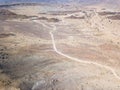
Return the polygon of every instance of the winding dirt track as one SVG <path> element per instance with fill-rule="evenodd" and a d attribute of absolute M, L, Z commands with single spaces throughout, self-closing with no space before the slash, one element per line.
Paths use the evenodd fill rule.
<path fill-rule="evenodd" d="M 110 71 L 115 77 L 116 78 L 120 80 L 120 76 L 116 73 L 114 69 L 108 66 L 100 64 L 95 62 L 89 61 L 87 61 L 73 57 L 70 56 L 61 52 L 57 49 L 57 47 L 55 43 L 55 39 L 53 33 L 55 30 L 56 32 L 56 26 L 54 25 L 50 25 L 54 28 L 52 28 L 53 31 L 48 32 L 50 33 L 53 46 L 53 48 L 56 53 L 69 59 L 80 63 L 88 64 L 92 64 L 99 67 L 103 68 Z M 47 24 L 42 23 L 43 26 L 47 28 L 52 29 L 46 25 Z M 36 20 L 35 22 L 37 22 Z"/>
<path fill-rule="evenodd" d="M 54 36 L 52 32 L 50 32 L 51 37 L 54 51 L 60 55 L 61 55 L 72 60 L 82 63 L 89 64 L 93 64 L 102 68 L 104 68 L 110 70 L 115 77 L 120 80 L 120 78 L 115 71 L 115 70 L 108 66 L 103 65 L 95 62 L 87 61 L 82 60 L 74 57 L 72 57 L 59 51 L 56 47 L 55 40 Z"/>

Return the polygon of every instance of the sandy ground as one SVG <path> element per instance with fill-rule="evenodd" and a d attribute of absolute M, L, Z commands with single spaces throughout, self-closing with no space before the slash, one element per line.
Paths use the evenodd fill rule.
<path fill-rule="evenodd" d="M 71 10 L 67 7 L 62 7 L 60 6 L 56 8 L 52 6 L 40 6 L 17 6 L 9 8 L 8 9 L 13 12 L 17 14 L 29 16 L 32 17 L 22 19 L 18 18 L 4 20 L 0 20 L 0 80 L 0 90 L 120 90 L 120 79 L 116 78 L 114 74 L 109 69 L 103 68 L 93 64 L 80 63 L 57 53 L 54 49 L 50 33 L 52 30 L 55 40 L 56 48 L 61 52 L 70 56 L 70 57 L 74 57 L 84 61 L 93 62 L 103 65 L 107 66 L 113 69 L 118 76 L 120 76 L 120 55 L 120 32 L 119 27 L 120 29 L 120 21 L 118 17 L 117 20 L 113 18 L 107 18 L 110 16 L 114 16 L 115 14 L 108 13 L 108 9 L 104 9 L 99 7 L 99 9 L 91 8 L 82 8 L 75 10 Z M 120 12 L 112 10 L 112 12 Z M 103 14 L 104 11 L 104 15 L 99 14 L 101 13 Z M 54 25 L 56 28 L 54 31 Z"/>

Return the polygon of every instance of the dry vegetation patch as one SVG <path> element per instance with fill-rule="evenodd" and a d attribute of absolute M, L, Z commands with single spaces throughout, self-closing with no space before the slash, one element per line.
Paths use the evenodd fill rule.
<path fill-rule="evenodd" d="M 109 19 L 114 20 L 120 20 L 120 15 L 111 15 L 113 16 L 108 16 Z"/>
<path fill-rule="evenodd" d="M 78 16 L 80 17 L 72 15 L 68 17 L 65 18 L 72 19 L 85 19 L 85 17 L 83 16 Z"/>
<path fill-rule="evenodd" d="M 59 22 L 60 20 L 56 18 L 52 18 L 42 17 L 37 18 L 40 20 L 44 20 L 50 22 Z"/>
<path fill-rule="evenodd" d="M 105 11 L 103 12 L 98 12 L 99 15 L 103 16 L 108 15 L 112 15 L 117 14 L 117 12 L 113 12 Z"/>
<path fill-rule="evenodd" d="M 11 33 L 1 33 L 0 36 L 0 38 L 7 38 L 5 37 L 15 36 L 15 34 Z"/>

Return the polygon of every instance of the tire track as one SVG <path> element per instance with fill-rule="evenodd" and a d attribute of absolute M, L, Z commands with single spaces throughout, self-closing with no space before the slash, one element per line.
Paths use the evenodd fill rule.
<path fill-rule="evenodd" d="M 92 64 L 99 67 L 103 68 L 110 71 L 115 77 L 116 79 L 120 80 L 120 77 L 113 68 L 105 65 L 100 64 L 95 62 L 89 61 L 84 61 L 84 60 L 73 57 L 70 56 L 61 52 L 57 49 L 57 47 L 55 43 L 55 39 L 53 33 L 53 31 L 56 31 L 56 26 L 54 25 L 50 25 L 54 28 L 51 30 L 54 30 L 49 32 L 49 33 L 51 37 L 53 48 L 56 53 L 69 59 L 80 63 L 88 64 Z M 49 29 L 52 29 L 43 23 L 42 24 L 43 26 Z"/>

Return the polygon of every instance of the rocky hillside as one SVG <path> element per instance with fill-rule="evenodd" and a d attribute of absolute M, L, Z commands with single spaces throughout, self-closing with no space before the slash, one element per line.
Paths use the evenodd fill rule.
<path fill-rule="evenodd" d="M 6 9 L 0 9 L 0 20 L 15 19 L 19 19 L 17 18 L 22 19 L 29 18 L 25 15 L 19 15 Z"/>

